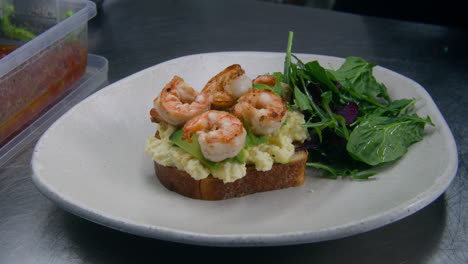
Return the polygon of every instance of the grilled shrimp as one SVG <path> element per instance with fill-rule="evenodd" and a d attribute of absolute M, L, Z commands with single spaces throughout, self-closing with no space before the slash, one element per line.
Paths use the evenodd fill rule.
<path fill-rule="evenodd" d="M 241 151 L 244 146 L 246 137 L 246 132 L 241 121 L 236 117 L 227 112 L 221 111 L 211 110 L 195 117 L 186 123 L 183 128 L 183 140 L 191 140 L 191 138 L 194 134 L 198 134 L 198 140 L 203 156 L 208 160 L 216 162 L 236 156 Z"/>
<path fill-rule="evenodd" d="M 267 85 L 271 87 L 274 87 L 276 83 L 276 79 L 274 76 L 270 75 L 259 75 L 258 77 L 253 80 L 253 84 L 263 84 Z M 291 96 L 291 92 L 288 84 L 281 82 L 281 86 L 285 89 L 286 92 L 282 95 L 283 100 L 285 101 L 289 101 Z"/>
<path fill-rule="evenodd" d="M 198 93 L 181 78 L 175 75 L 172 80 L 163 88 L 159 96 L 154 99 L 153 104 L 154 108 L 151 109 L 150 114 L 152 118 L 152 121 L 157 123 L 164 122 L 176 126 L 182 125 L 192 118 L 208 110 L 210 106 L 210 94 L 207 92 Z"/>
<path fill-rule="evenodd" d="M 269 86 L 272 87 L 274 86 L 276 82 L 276 78 L 274 76 L 270 75 L 259 75 L 258 77 L 253 80 L 253 84 L 264 84 Z"/>
<path fill-rule="evenodd" d="M 207 91 L 213 95 L 212 103 L 211 108 L 219 110 L 223 110 L 227 109 L 231 107 L 235 104 L 236 100 L 252 88 L 252 81 L 249 77 L 245 75 L 245 71 L 237 63 L 228 67 L 209 80 L 202 91 Z"/>
<path fill-rule="evenodd" d="M 255 135 L 264 135 L 269 134 L 280 128 L 286 117 L 287 107 L 282 98 L 270 90 L 262 89 L 264 90 L 251 90 L 240 98 L 234 108 L 233 114 L 240 118 L 251 130 Z"/>

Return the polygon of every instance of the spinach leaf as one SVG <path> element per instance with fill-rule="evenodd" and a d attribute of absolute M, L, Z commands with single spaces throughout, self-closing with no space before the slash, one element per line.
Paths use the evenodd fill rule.
<path fill-rule="evenodd" d="M 424 119 L 414 114 L 415 115 L 406 115 L 394 118 L 390 118 L 376 115 L 371 115 L 360 123 L 351 133 L 346 148 L 350 155 L 357 160 L 361 161 L 373 166 L 378 164 L 395 160 L 401 157 L 408 151 L 408 147 L 414 143 L 422 140 L 423 136 L 424 128 L 426 124 L 432 124 L 429 118 Z"/>
<path fill-rule="evenodd" d="M 347 57 L 343 65 L 336 71 L 328 70 L 336 79 L 340 83 L 347 88 L 350 89 L 357 94 L 367 98 L 371 100 L 375 99 L 376 97 L 380 97 L 387 101 L 387 103 L 392 102 L 388 95 L 387 88 L 382 84 L 378 83 L 376 79 L 373 75 L 373 69 L 377 64 L 368 62 L 361 58 L 357 57 Z"/>
<path fill-rule="evenodd" d="M 360 117 L 350 126 L 353 126 L 360 123 L 372 116 L 392 117 L 396 117 L 408 114 L 412 111 L 415 103 L 418 100 L 414 99 L 399 99 L 393 101 L 389 104 L 381 107 L 376 107 L 372 105 L 361 105 L 360 109 L 361 113 Z"/>

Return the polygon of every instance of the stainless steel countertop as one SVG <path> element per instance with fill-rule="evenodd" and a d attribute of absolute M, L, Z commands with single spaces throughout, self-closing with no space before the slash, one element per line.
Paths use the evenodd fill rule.
<path fill-rule="evenodd" d="M 468 32 L 460 29 L 347 14 L 333 11 L 253 1 L 165 0 L 152 1 L 106 0 L 98 16 L 89 23 L 89 52 L 106 57 L 109 61 L 109 79 L 111 83 L 147 67 L 182 55 L 218 51 L 285 51 L 287 31 L 295 31 L 294 52 L 330 55 L 342 57 L 359 56 L 400 73 L 420 83 L 431 95 L 447 121 L 456 139 L 459 156 L 458 174 L 445 193 L 432 203 L 418 212 L 399 221 L 376 230 L 343 239 L 295 246 L 252 248 L 217 248 L 186 245 L 144 238 L 116 231 L 75 216 L 61 209 L 37 191 L 31 180 L 30 161 L 33 143 L 0 170 L 0 263 L 144 263 L 152 261 L 186 261 L 222 262 L 316 263 L 468 263 L 468 249 L 467 132 L 465 108 L 468 103 Z"/>

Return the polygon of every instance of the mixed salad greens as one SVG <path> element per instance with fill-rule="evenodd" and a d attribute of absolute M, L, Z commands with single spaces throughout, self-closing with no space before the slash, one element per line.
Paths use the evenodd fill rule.
<path fill-rule="evenodd" d="M 397 160 L 407 152 L 410 145 L 423 139 L 425 125 L 434 125 L 429 117 L 423 118 L 412 112 L 417 99 L 404 99 L 392 100 L 388 94 L 387 89 L 384 84 L 378 82 L 373 75 L 373 69 L 376 65 L 358 57 L 348 57 L 340 68 L 336 70 L 322 68 L 318 61 L 303 62 L 291 52 L 292 48 L 293 33 L 290 31 L 284 65 L 284 72 L 272 74 L 278 79 L 274 88 L 255 85 L 254 89 L 270 89 L 281 96 L 286 97 L 290 108 L 300 111 L 305 115 L 306 121 L 304 125 L 312 137 L 297 149 L 307 149 L 309 153 L 308 166 L 326 170 L 329 177 L 350 176 L 356 179 L 366 179 L 376 174 L 365 171 L 377 165 Z M 281 81 L 289 85 L 289 91 L 281 85 Z"/>

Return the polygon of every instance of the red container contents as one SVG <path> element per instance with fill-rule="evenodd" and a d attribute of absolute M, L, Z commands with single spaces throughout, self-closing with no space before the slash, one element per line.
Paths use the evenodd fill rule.
<path fill-rule="evenodd" d="M 4 57 L 13 51 L 20 46 L 9 44 L 4 44 L 0 43 L 0 59 Z"/>
<path fill-rule="evenodd" d="M 87 45 L 86 41 L 72 39 L 68 39 L 64 41 L 56 43 L 35 55 L 17 67 L 5 77 L 0 78 L 0 147 L 3 145 L 39 116 L 67 94 L 72 84 L 84 75 L 87 63 Z M 8 52 L 7 46 L 4 52 Z"/>

